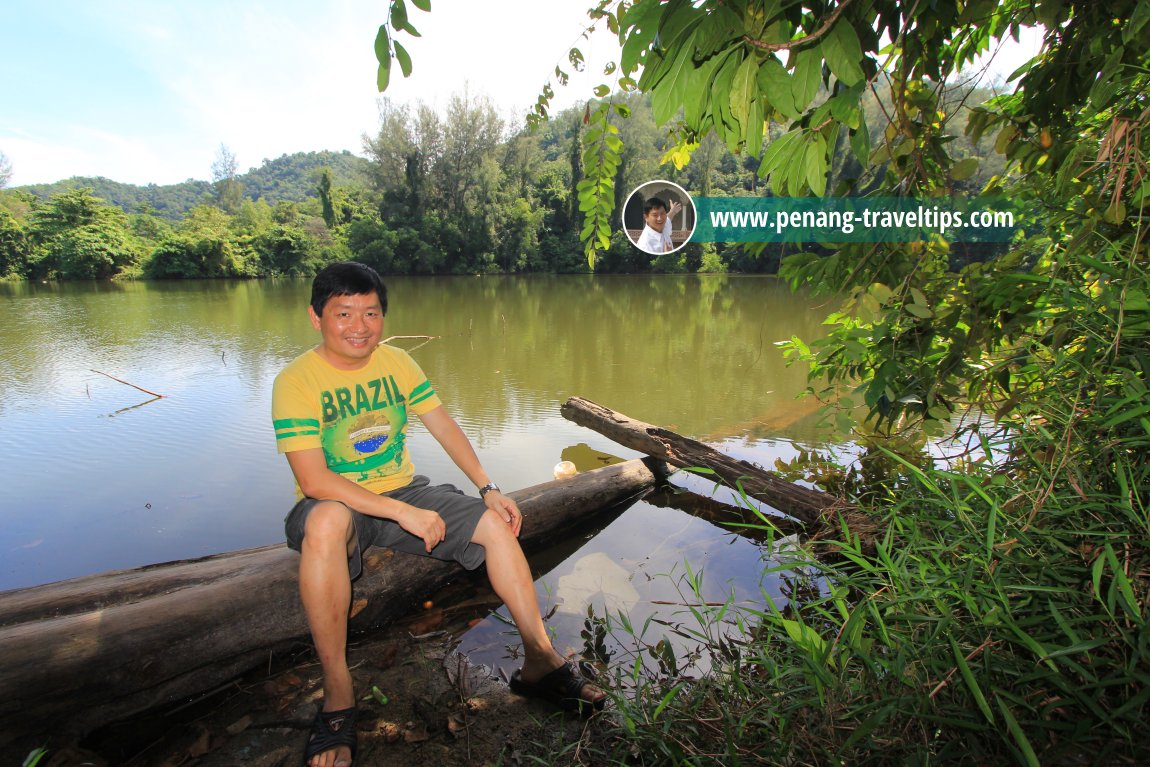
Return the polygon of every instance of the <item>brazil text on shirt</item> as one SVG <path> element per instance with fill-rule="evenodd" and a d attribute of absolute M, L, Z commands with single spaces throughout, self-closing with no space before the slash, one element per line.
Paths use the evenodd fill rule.
<path fill-rule="evenodd" d="M 359 413 L 393 407 L 406 401 L 408 405 L 415 405 L 435 394 L 430 382 L 425 381 L 414 389 L 408 401 L 400 391 L 393 377 L 388 375 L 353 387 L 339 387 L 321 392 L 322 419 L 325 424 L 331 423 L 341 418 L 353 417 Z M 301 436 L 318 436 L 320 423 L 312 419 L 284 419 L 273 422 L 277 439 Z"/>

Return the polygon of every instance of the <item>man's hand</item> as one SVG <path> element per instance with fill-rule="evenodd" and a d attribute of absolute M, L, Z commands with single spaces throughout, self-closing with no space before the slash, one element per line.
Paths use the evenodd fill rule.
<path fill-rule="evenodd" d="M 511 528 L 515 536 L 519 536 L 522 525 L 523 517 L 514 500 L 504 495 L 498 490 L 491 490 L 484 494 L 483 499 L 488 509 L 495 511 Z"/>
<path fill-rule="evenodd" d="M 430 554 L 435 547 L 444 540 L 446 533 L 446 526 L 444 520 L 437 512 L 412 506 L 409 505 L 396 519 L 401 528 L 424 541 L 426 550 Z"/>
<path fill-rule="evenodd" d="M 677 215 L 682 209 L 682 205 L 677 201 L 671 201 L 668 212 L 668 217 L 672 218 Z"/>

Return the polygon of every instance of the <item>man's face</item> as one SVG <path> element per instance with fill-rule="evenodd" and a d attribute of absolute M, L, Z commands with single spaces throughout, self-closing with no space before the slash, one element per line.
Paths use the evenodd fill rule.
<path fill-rule="evenodd" d="M 324 307 L 322 315 L 317 315 L 309 305 L 308 311 L 313 327 L 321 333 L 322 341 L 319 352 L 336 367 L 349 370 L 361 368 L 381 341 L 384 323 L 384 317 L 377 293 L 333 296 Z"/>
<path fill-rule="evenodd" d="M 656 206 L 646 213 L 644 217 L 647 225 L 657 231 L 662 231 L 666 221 L 667 211 L 665 208 Z"/>

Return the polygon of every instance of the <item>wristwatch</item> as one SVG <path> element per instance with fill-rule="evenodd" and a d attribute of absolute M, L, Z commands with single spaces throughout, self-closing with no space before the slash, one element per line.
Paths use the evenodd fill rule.
<path fill-rule="evenodd" d="M 486 494 L 490 491 L 499 491 L 499 487 L 495 483 L 491 482 L 478 489 L 479 494 L 481 498 L 484 498 Z"/>

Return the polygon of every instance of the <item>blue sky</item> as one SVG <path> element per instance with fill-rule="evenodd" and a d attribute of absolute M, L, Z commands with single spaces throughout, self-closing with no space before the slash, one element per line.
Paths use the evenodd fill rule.
<path fill-rule="evenodd" d="M 12 185 L 58 181 L 73 176 L 103 176 L 122 182 L 169 184 L 190 178 L 207 179 L 221 143 L 236 155 L 241 172 L 288 152 L 361 149 L 363 133 L 375 131 L 378 114 L 373 39 L 390 3 L 385 0 L 44 0 L 4 0 L 0 5 L 0 148 L 13 166 Z M 395 72 L 387 96 L 397 102 L 423 101 L 441 109 L 453 93 L 487 94 L 511 124 L 518 124 L 557 64 L 565 64 L 568 48 L 578 44 L 591 63 L 585 75 L 557 91 L 557 107 L 588 98 L 604 63 L 618 51 L 606 29 L 588 41 L 580 39 L 591 0 L 433 0 L 430 14 L 408 7 L 422 39 L 401 38 L 414 59 L 414 73 L 406 81 Z M 1025 58 L 1019 53 L 1000 56 L 997 68 L 1007 72 Z"/>
<path fill-rule="evenodd" d="M 190 178 L 207 179 L 221 142 L 236 154 L 241 171 L 286 153 L 327 149 L 359 152 L 363 133 L 375 131 L 378 113 L 373 40 L 390 4 L 384 0 L 358 0 L 250 2 L 246 0 L 98 0 L 5 0 L 0 6 L 0 104 L 0 149 L 13 165 L 12 185 L 55 181 L 77 175 L 100 176 L 132 183 L 174 183 Z M 395 72 L 387 96 L 398 102 L 422 101 L 442 108 L 451 95 L 464 90 L 489 96 L 508 120 L 519 121 L 573 43 L 603 61 L 616 48 L 605 30 L 590 43 L 579 39 L 591 0 L 433 0 L 430 15 L 409 7 L 412 22 L 424 36 L 420 39 L 401 38 L 414 59 L 414 74 L 405 81 Z M 568 104 L 589 96 L 595 81 L 559 89 L 559 100 Z"/>

